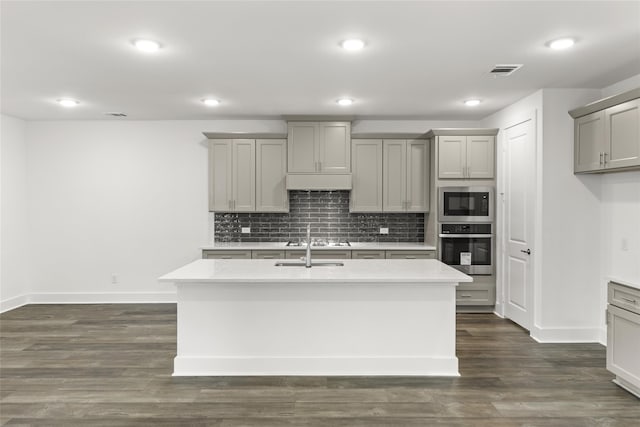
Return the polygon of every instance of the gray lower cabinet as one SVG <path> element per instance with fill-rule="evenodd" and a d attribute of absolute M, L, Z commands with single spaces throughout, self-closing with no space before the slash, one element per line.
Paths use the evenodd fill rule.
<path fill-rule="evenodd" d="M 607 332 L 607 350 L 606 361 L 607 369 L 616 375 L 614 382 L 640 398 L 640 290 L 614 282 L 608 282 Z"/>
<path fill-rule="evenodd" d="M 285 259 L 285 250 L 252 250 L 252 259 Z"/>
<path fill-rule="evenodd" d="M 203 250 L 203 258 L 206 259 L 252 259 L 252 250 Z"/>
<path fill-rule="evenodd" d="M 391 250 L 385 252 L 385 258 L 390 259 L 436 259 L 436 252 L 428 250 L 423 251 L 407 250 Z"/>
<path fill-rule="evenodd" d="M 317 259 L 351 259 L 351 250 L 312 250 L 312 260 Z M 306 250 L 294 250 L 292 251 L 286 251 L 286 259 L 299 259 L 306 256 Z"/>
<path fill-rule="evenodd" d="M 386 255 L 384 250 L 351 250 L 351 259 L 385 259 Z"/>
<path fill-rule="evenodd" d="M 495 286 L 486 284 L 474 284 L 460 283 L 456 289 L 456 304 L 463 306 L 495 306 Z"/>

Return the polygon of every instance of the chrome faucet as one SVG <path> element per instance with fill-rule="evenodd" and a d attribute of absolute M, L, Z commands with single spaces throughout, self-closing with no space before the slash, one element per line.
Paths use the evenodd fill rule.
<path fill-rule="evenodd" d="M 312 265 L 311 260 L 311 231 L 310 222 L 307 226 L 307 237 L 306 235 L 307 243 L 306 252 L 305 263 L 305 267 L 310 269 Z"/>

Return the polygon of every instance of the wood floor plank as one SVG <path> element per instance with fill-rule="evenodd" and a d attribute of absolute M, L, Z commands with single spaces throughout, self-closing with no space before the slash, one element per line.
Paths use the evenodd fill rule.
<path fill-rule="evenodd" d="M 531 339 L 527 332 L 509 321 L 490 314 L 459 314 L 457 318 L 457 349 L 462 377 L 171 377 L 172 365 L 176 350 L 176 308 L 174 304 L 117 304 L 81 305 L 28 305 L 0 315 L 0 426 L 214 426 L 227 427 L 250 426 L 350 426 L 488 426 L 495 427 L 528 426 L 583 426 L 638 427 L 640 418 L 640 400 L 611 383 L 613 376 L 605 368 L 605 348 L 597 344 L 540 344 Z"/>

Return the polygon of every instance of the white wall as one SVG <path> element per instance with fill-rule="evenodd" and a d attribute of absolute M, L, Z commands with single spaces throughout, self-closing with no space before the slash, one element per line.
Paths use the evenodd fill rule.
<path fill-rule="evenodd" d="M 600 321 L 603 313 L 599 310 L 600 294 L 599 278 L 602 266 L 598 249 L 601 245 L 599 233 L 601 182 L 600 176 L 573 174 L 574 154 L 573 119 L 567 112 L 599 98 L 601 94 L 600 90 L 582 89 L 543 89 L 543 103 L 542 212 L 541 237 L 543 244 L 540 284 L 540 309 L 536 324 L 532 330 L 532 336 L 543 341 L 600 340 Z"/>
<path fill-rule="evenodd" d="M 285 132 L 283 121 L 64 121 L 52 122 L 29 122 L 27 128 L 29 171 L 29 221 L 31 229 L 30 260 L 32 301 L 37 302 L 138 301 L 172 300 L 175 292 L 172 286 L 158 283 L 157 277 L 199 257 L 199 247 L 207 242 L 207 147 L 202 131 L 232 131 Z M 113 274 L 117 275 L 118 283 L 112 283 Z"/>
<path fill-rule="evenodd" d="M 601 256 L 603 263 L 600 280 L 600 312 L 604 313 L 607 304 L 606 287 L 607 282 L 612 278 L 640 284 L 640 170 L 616 173 L 605 174 L 601 175 L 601 220 L 600 224 L 601 238 Z M 609 96 L 640 87 L 640 74 L 614 84 L 602 90 L 602 96 Z M 602 316 L 601 325 L 602 331 L 606 329 L 604 316 Z"/>
<path fill-rule="evenodd" d="M 1 114 L 0 163 L 0 301 L 0 312 L 19 306 L 28 302 L 29 287 L 28 280 L 29 275 L 28 258 L 27 187 L 27 148 L 25 138 L 25 123 L 21 120 Z"/>

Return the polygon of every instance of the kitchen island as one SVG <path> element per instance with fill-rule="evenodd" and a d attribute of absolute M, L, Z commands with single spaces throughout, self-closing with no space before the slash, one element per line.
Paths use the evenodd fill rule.
<path fill-rule="evenodd" d="M 340 260 L 341 266 L 325 265 L 308 268 L 297 266 L 277 266 L 275 260 L 197 260 L 162 277 L 160 281 L 176 283 L 177 289 L 177 354 L 174 360 L 174 376 L 278 375 L 349 375 L 458 376 L 458 360 L 455 354 L 455 287 L 460 282 L 472 282 L 470 277 L 436 260 L 386 260 Z"/>

